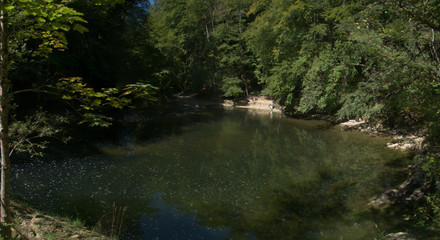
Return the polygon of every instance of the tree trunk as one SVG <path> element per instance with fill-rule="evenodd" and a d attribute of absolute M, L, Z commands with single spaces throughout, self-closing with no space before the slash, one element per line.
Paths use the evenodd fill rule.
<path fill-rule="evenodd" d="M 1 235 L 5 240 L 11 239 L 10 212 L 10 170 L 9 147 L 8 134 L 9 136 L 8 115 L 8 17 L 7 13 L 3 10 L 5 5 L 7 4 L 7 0 L 1 0 L 2 9 L 0 13 L 0 32 L 1 36 L 0 49 L 0 136 L 1 158 L 1 201 L 0 217 L 1 229 Z"/>

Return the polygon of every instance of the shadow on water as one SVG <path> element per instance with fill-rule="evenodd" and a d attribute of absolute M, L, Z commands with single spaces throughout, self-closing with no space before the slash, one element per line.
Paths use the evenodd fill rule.
<path fill-rule="evenodd" d="M 386 231 L 402 223 L 398 212 L 386 215 L 368 210 L 366 206 L 368 199 L 386 189 L 399 183 L 402 173 L 399 163 L 405 156 L 385 147 L 385 140 L 351 132 L 347 133 L 327 128 L 322 130 L 323 122 L 295 120 L 262 113 L 235 111 L 201 111 L 196 113 L 150 121 L 124 123 L 111 130 L 98 133 L 93 131 L 83 137 L 85 145 L 90 144 L 100 151 L 74 156 L 68 150 L 63 157 L 56 153 L 56 161 L 38 160 L 13 165 L 13 191 L 43 208 L 82 219 L 92 226 L 102 221 L 112 211 L 112 206 L 127 207 L 127 211 L 122 238 L 127 239 L 371 239 L 382 231 Z"/>

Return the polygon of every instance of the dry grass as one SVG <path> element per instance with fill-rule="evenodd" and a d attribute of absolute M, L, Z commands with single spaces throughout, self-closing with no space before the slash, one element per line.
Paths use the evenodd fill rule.
<path fill-rule="evenodd" d="M 30 239 L 34 240 L 66 239 L 80 239 L 103 240 L 111 239 L 110 238 L 86 228 L 81 222 L 55 217 L 42 213 L 23 203 L 12 202 L 12 208 L 14 220 L 13 229 L 13 235 L 14 239 Z"/>

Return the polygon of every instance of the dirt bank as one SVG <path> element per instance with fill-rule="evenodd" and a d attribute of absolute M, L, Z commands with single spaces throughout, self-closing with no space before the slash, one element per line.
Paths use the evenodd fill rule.
<path fill-rule="evenodd" d="M 12 226 L 13 234 L 13 239 L 37 240 L 54 239 L 79 239 L 102 240 L 110 240 L 110 238 L 101 234 L 88 229 L 80 222 L 58 217 L 54 217 L 39 211 L 25 203 L 13 201 L 11 205 L 13 215 L 14 223 Z"/>

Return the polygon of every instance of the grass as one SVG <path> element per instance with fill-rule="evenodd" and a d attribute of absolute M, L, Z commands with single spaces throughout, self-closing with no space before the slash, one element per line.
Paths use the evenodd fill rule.
<path fill-rule="evenodd" d="M 13 239 L 59 239 L 80 239 L 103 240 L 109 240 L 110 238 L 94 231 L 90 230 L 78 219 L 71 219 L 52 216 L 44 212 L 39 211 L 22 200 L 15 199 L 11 204 L 14 222 L 12 226 L 13 230 Z"/>

